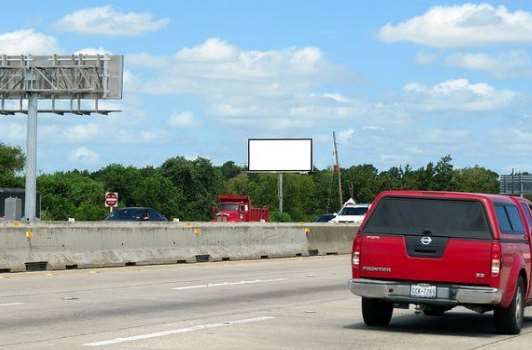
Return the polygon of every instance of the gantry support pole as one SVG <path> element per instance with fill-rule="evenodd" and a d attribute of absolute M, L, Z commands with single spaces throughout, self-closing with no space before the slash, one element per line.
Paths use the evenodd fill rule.
<path fill-rule="evenodd" d="M 25 219 L 29 222 L 34 222 L 36 218 L 36 185 L 37 153 L 37 126 L 38 96 L 34 93 L 30 93 L 28 99 L 27 133 L 26 161 L 25 196 Z"/>

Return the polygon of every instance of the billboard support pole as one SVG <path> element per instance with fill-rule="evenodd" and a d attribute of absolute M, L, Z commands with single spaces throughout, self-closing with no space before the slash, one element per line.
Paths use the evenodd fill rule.
<path fill-rule="evenodd" d="M 279 209 L 280 213 L 283 213 L 283 173 L 278 173 L 278 193 L 279 205 Z"/>
<path fill-rule="evenodd" d="M 38 102 L 38 97 L 36 93 L 29 93 L 28 100 L 27 132 L 26 163 L 25 186 L 25 217 L 28 222 L 34 222 L 36 217 L 36 179 L 37 157 L 37 124 Z"/>

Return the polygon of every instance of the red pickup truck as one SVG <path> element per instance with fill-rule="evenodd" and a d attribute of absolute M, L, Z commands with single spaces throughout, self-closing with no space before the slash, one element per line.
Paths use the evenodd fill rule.
<path fill-rule="evenodd" d="M 379 194 L 361 225 L 353 244 L 352 261 L 352 278 L 349 282 L 350 291 L 362 298 L 362 314 L 366 325 L 383 327 L 389 325 L 394 308 L 408 308 L 412 304 L 427 315 L 437 316 L 459 305 L 480 313 L 494 311 L 494 324 L 497 331 L 506 334 L 518 334 L 522 326 L 525 307 L 532 304 L 531 253 L 532 203 L 525 199 L 500 195 L 444 192 L 412 191 L 390 191 Z"/>

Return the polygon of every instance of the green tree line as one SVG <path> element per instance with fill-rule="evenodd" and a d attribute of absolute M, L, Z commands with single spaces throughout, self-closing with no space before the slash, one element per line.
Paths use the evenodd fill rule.
<path fill-rule="evenodd" d="M 37 181 L 37 187 L 41 197 L 43 220 L 65 220 L 70 217 L 80 220 L 102 220 L 109 211 L 103 206 L 104 192 L 118 192 L 120 207 L 145 206 L 154 208 L 169 218 L 178 218 L 183 221 L 199 221 L 210 220 L 214 217 L 211 209 L 216 203 L 219 194 L 242 194 L 250 196 L 255 206 L 269 207 L 273 221 L 313 221 L 319 214 L 337 212 L 340 207 L 336 173 L 330 169 L 317 169 L 308 175 L 284 174 L 284 214 L 279 214 L 277 195 L 277 176 L 273 174 L 249 174 L 241 167 L 230 160 L 219 166 L 213 165 L 210 160 L 200 157 L 192 161 L 179 156 L 167 160 L 160 166 L 139 168 L 117 164 L 112 164 L 94 172 L 73 170 L 40 175 Z M 478 166 L 463 168 L 454 168 L 451 156 L 444 156 L 437 163 L 430 162 L 424 166 L 415 169 L 410 166 L 394 167 L 381 171 L 371 164 L 356 165 L 341 169 L 343 199 L 352 198 L 361 203 L 370 203 L 380 191 L 394 189 L 439 190 L 453 191 L 495 193 L 499 191 L 498 174 L 488 169 Z M 19 148 L 0 144 L 0 187 L 23 187 L 24 152 Z"/>

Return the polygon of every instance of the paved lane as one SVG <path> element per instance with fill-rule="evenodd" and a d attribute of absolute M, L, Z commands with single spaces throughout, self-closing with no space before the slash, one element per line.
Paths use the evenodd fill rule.
<path fill-rule="evenodd" d="M 406 349 L 428 347 L 432 349 L 525 348 L 532 339 L 532 318 L 528 318 L 524 334 L 517 338 L 494 335 L 490 315 L 479 315 L 460 308 L 443 317 L 433 318 L 415 314 L 410 310 L 396 310 L 390 330 L 367 329 L 361 321 L 360 300 L 347 291 L 346 282 L 349 277 L 349 256 L 318 257 L 232 262 L 29 273 L 0 275 L 0 349 L 354 349 Z"/>

